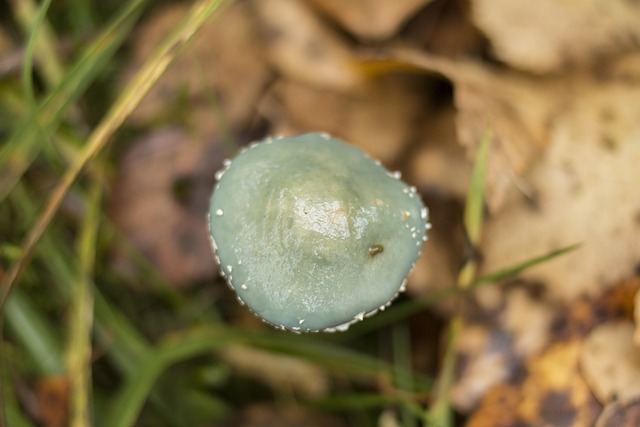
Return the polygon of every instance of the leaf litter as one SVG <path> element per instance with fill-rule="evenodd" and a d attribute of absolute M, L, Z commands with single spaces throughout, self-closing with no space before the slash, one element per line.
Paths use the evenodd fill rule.
<path fill-rule="evenodd" d="M 227 126 L 235 135 L 251 133 L 292 134 L 313 130 L 325 131 L 356 144 L 416 185 L 431 209 L 435 228 L 407 285 L 412 298 L 427 295 L 452 284 L 465 253 L 461 206 L 467 193 L 472 161 L 484 131 L 490 131 L 492 142 L 486 186 L 488 213 L 480 246 L 481 274 L 487 274 L 570 244 L 582 242 L 580 250 L 527 270 L 505 284 L 482 286 L 462 305 L 446 301 L 433 309 L 446 320 L 454 310 L 465 310 L 465 324 L 457 350 L 458 370 L 453 390 L 454 405 L 468 416 L 468 426 L 575 425 L 606 424 L 605 417 L 632 417 L 637 408 L 633 386 L 622 392 L 594 381 L 597 371 L 615 363 L 631 377 L 637 374 L 637 365 L 607 359 L 637 353 L 639 338 L 633 338 L 633 292 L 627 291 L 640 261 L 640 199 L 638 192 L 640 153 L 640 111 L 639 6 L 624 1 L 575 3 L 459 1 L 454 14 L 442 1 L 408 0 L 400 2 L 358 1 L 347 5 L 333 1 L 266 0 L 237 2 L 219 19 L 211 22 L 144 101 L 131 120 L 138 128 L 164 126 L 127 147 L 119 167 L 125 172 L 114 185 L 130 196 L 112 196 L 113 218 L 170 281 L 182 287 L 212 273 L 212 258 L 200 237 L 192 261 L 183 260 L 179 242 L 184 232 L 206 235 L 204 222 L 174 203 L 171 183 L 182 174 L 196 173 L 202 194 L 221 159 L 234 151 L 220 146 Z M 131 70 L 182 12 L 182 5 L 161 8 L 138 29 Z M 163 155 L 139 156 L 159 138 L 173 148 Z M 589 351 L 594 348 L 625 348 L 615 354 Z M 600 332 L 620 320 L 614 334 Z M 468 28 L 459 38 L 453 37 L 456 28 Z M 422 22 L 442 24 L 427 28 L 418 26 Z M 432 333 L 419 339 L 438 341 Z M 616 342 L 602 345 L 602 335 Z M 160 184 L 145 175 L 158 175 Z"/>

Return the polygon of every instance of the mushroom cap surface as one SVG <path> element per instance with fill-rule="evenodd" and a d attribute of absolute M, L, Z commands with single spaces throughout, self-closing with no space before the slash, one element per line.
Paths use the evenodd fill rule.
<path fill-rule="evenodd" d="M 340 330 L 388 305 L 404 287 L 405 278 L 415 263 L 426 236 L 427 211 L 414 187 L 408 186 L 359 149 L 325 134 L 312 133 L 294 137 L 268 139 L 243 151 L 217 175 L 218 182 L 210 202 L 209 221 L 213 246 L 223 275 L 240 300 L 261 318 L 277 327 L 295 331 Z"/>

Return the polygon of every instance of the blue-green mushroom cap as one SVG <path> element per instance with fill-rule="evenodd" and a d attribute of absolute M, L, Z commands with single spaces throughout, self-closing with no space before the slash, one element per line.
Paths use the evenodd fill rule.
<path fill-rule="evenodd" d="M 359 149 L 325 134 L 310 133 L 294 137 L 268 139 L 245 150 L 216 175 L 217 183 L 210 203 L 209 222 L 213 246 L 222 273 L 241 301 L 265 321 L 277 327 L 294 331 L 343 330 L 353 323 L 386 307 L 404 287 L 406 277 L 415 263 L 426 236 L 427 211 L 415 189 L 402 182 L 398 173 L 391 173 Z"/>

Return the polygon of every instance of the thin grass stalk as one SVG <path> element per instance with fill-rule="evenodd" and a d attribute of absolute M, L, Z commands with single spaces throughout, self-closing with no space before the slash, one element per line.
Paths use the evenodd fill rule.
<path fill-rule="evenodd" d="M 411 352 L 411 336 L 408 325 L 404 323 L 398 323 L 393 326 L 392 331 L 392 341 L 394 361 L 394 381 L 397 388 L 410 394 L 414 392 L 413 371 Z M 404 427 L 413 427 L 417 426 L 415 414 L 407 403 L 403 402 L 400 412 L 401 424 Z"/>
<path fill-rule="evenodd" d="M 425 425 L 432 427 L 453 427 L 453 416 L 451 408 L 450 396 L 455 374 L 455 350 L 457 341 L 464 322 L 462 311 L 459 307 L 449 325 L 448 340 L 441 370 L 436 389 L 436 398 L 425 415 Z M 467 197 L 464 216 L 464 224 L 469 244 L 473 253 L 480 242 L 481 232 L 484 216 L 484 186 L 488 160 L 489 148 L 491 137 L 489 133 L 485 132 L 475 159 L 470 188 Z M 458 290 L 465 291 L 472 285 L 475 279 L 478 266 L 476 257 L 472 253 L 459 272 L 457 283 Z"/>
<path fill-rule="evenodd" d="M 96 250 L 96 244 L 101 212 L 102 185 L 100 181 L 93 180 L 87 201 L 87 209 L 77 245 L 80 273 L 71 302 L 69 329 L 70 333 L 67 348 L 66 362 L 70 388 L 70 415 L 69 426 L 74 427 L 91 427 L 91 360 L 92 356 L 91 333 L 93 321 L 93 303 L 92 280 Z"/>
<path fill-rule="evenodd" d="M 77 100 L 108 62 L 130 31 L 148 0 L 134 0 L 126 5 L 123 9 L 89 46 L 80 54 L 77 60 L 68 70 L 60 82 L 44 97 L 35 110 L 31 109 L 27 115 L 14 130 L 0 149 L 0 201 L 4 200 L 18 182 L 37 154 L 42 144 L 42 139 L 38 138 L 37 131 L 40 127 L 47 135 L 55 132 L 62 119 Z"/>
<path fill-rule="evenodd" d="M 34 47 L 35 55 L 38 59 L 39 68 L 42 72 L 42 76 L 47 86 L 53 87 L 60 82 L 64 74 L 64 67 L 61 60 L 56 53 L 57 49 L 54 43 L 57 39 L 53 30 L 49 24 L 40 15 L 47 10 L 51 1 L 44 1 L 39 7 L 33 0 L 13 0 L 12 5 L 14 17 L 24 33 L 32 37 L 34 33 L 34 28 L 38 28 L 38 34 L 35 38 Z"/>
<path fill-rule="evenodd" d="M 81 172 L 105 146 L 113 134 L 136 107 L 143 97 L 160 77 L 172 61 L 212 13 L 217 10 L 223 0 L 201 0 L 192 6 L 188 15 L 177 29 L 165 39 L 145 63 L 120 95 L 106 115 L 91 134 L 84 148 L 74 163 L 68 168 L 61 181 L 55 188 L 43 211 L 22 244 L 23 255 L 21 259 L 12 264 L 2 281 L 2 294 L 0 298 L 0 312 L 10 292 L 19 275 L 30 259 L 36 246 L 59 208 L 65 196 Z"/>

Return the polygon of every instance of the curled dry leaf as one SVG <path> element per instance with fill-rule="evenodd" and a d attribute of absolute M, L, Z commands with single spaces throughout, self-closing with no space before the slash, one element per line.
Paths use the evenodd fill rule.
<path fill-rule="evenodd" d="M 359 37 L 365 39 L 384 40 L 389 38 L 398 30 L 400 26 L 422 7 L 433 0 L 395 0 L 391 2 L 386 0 L 353 0 L 346 2 L 339 0 L 308 0 L 313 5 Z"/>
<path fill-rule="evenodd" d="M 558 97 L 559 87 L 556 82 L 549 80 L 534 80 L 510 71 L 491 69 L 472 62 L 456 61 L 434 56 L 413 49 L 395 48 L 388 53 L 392 58 L 428 71 L 441 74 L 454 83 L 455 98 L 454 102 L 458 112 L 456 123 L 459 141 L 466 147 L 471 158 L 486 131 L 491 131 L 492 145 L 487 175 L 487 203 L 493 212 L 501 208 L 510 192 L 514 193 L 519 179 L 543 150 L 546 145 L 551 119 L 561 107 Z"/>
<path fill-rule="evenodd" d="M 332 91 L 296 82 L 292 80 L 282 80 L 275 84 L 272 92 L 261 107 L 262 113 L 269 118 L 274 127 L 274 133 L 288 135 L 320 129 L 362 148 L 368 154 L 388 165 L 393 164 L 409 143 L 413 132 L 413 126 L 425 112 L 422 82 L 396 76 L 387 76 L 379 79 L 374 83 L 347 91 Z"/>
<path fill-rule="evenodd" d="M 294 0 L 260 0 L 253 3 L 259 19 L 269 58 L 273 66 L 280 72 L 289 78 L 317 87 L 340 89 L 349 89 L 360 84 L 362 77 L 356 68 L 351 49 L 346 40 L 321 20 L 305 2 Z"/>
<path fill-rule="evenodd" d="M 423 8 L 412 18 L 402 30 L 400 38 L 410 44 L 422 47 L 426 51 L 449 58 L 478 57 L 480 52 L 486 51 L 486 40 L 471 20 L 468 0 L 448 0 L 433 2 Z"/>
<path fill-rule="evenodd" d="M 573 99 L 557 117 L 549 133 L 549 147 L 525 177 L 531 197 L 523 197 L 489 219 L 485 226 L 481 249 L 484 255 L 483 273 L 494 271 L 530 258 L 534 254 L 543 254 L 558 248 L 581 242 L 582 246 L 576 251 L 527 270 L 520 276 L 526 279 L 543 283 L 548 293 L 557 299 L 568 301 L 582 294 L 593 294 L 632 274 L 640 258 L 640 200 L 637 187 L 640 177 L 640 105 L 640 67 L 636 70 L 635 79 L 629 77 L 629 64 L 624 62 L 624 78 L 614 69 L 604 76 L 576 78 L 572 85 Z"/>
<path fill-rule="evenodd" d="M 604 404 L 616 400 L 625 405 L 640 398 L 640 350 L 633 346 L 633 326 L 630 321 L 604 324 L 593 330 L 586 340 L 581 351 L 581 364 L 584 376 L 594 394 Z"/>
<path fill-rule="evenodd" d="M 115 224 L 169 281 L 181 287 L 194 280 L 212 277 L 215 273 L 216 266 L 212 259 L 206 221 L 207 203 L 213 183 L 212 172 L 221 167 L 224 156 L 221 147 L 217 144 L 194 141 L 177 130 L 163 130 L 149 135 L 133 144 L 122 158 L 118 168 L 118 176 L 113 186 L 109 203 L 109 213 Z M 116 265 L 125 272 L 131 271 L 132 267 L 126 256 L 116 255 Z"/>
<path fill-rule="evenodd" d="M 594 0 L 571 2 L 552 0 L 543 0 L 532 2 L 524 0 L 472 0 L 471 4 L 475 23 L 488 37 L 499 59 L 515 67 L 538 73 L 546 73 L 558 71 L 564 68 L 597 65 L 609 60 L 622 53 L 637 51 L 640 39 L 640 7 L 637 3 L 624 0 L 609 0 L 605 2 Z"/>
<path fill-rule="evenodd" d="M 214 19 L 204 25 L 181 54 L 171 65 L 142 101 L 130 118 L 138 124 L 161 123 L 166 125 L 167 121 L 187 126 L 202 135 L 213 132 L 217 123 L 214 119 L 219 110 L 222 114 L 221 120 L 233 129 L 245 125 L 254 117 L 256 103 L 271 76 L 263 54 L 263 46 L 256 22 L 246 2 L 235 2 Z M 179 24 L 188 11 L 189 5 L 185 3 L 163 7 L 138 29 L 132 47 L 134 53 L 125 77 L 132 76 L 170 30 Z"/>

